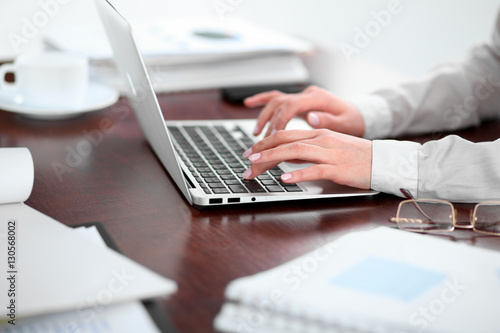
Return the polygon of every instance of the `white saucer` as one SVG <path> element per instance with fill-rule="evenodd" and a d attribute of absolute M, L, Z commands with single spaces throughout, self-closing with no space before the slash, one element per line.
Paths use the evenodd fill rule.
<path fill-rule="evenodd" d="M 83 102 L 78 105 L 67 107 L 51 107 L 53 108 L 42 107 L 25 103 L 21 95 L 12 95 L 5 91 L 0 90 L 0 109 L 3 110 L 18 113 L 30 118 L 50 120 L 71 118 L 87 112 L 96 111 L 107 107 L 115 103 L 119 99 L 119 94 L 115 89 L 105 85 L 97 83 L 90 83 L 88 87 L 86 95 Z"/>

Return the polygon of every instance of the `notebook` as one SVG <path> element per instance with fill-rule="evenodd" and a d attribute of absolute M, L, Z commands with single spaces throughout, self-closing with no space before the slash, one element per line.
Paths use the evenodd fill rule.
<path fill-rule="evenodd" d="M 500 253 L 427 235 L 412 233 L 384 227 L 368 231 L 354 232 L 326 244 L 312 252 L 269 270 L 231 281 L 224 292 L 227 300 L 213 322 L 216 331 L 231 332 L 316 332 L 448 332 L 452 333 L 489 332 L 500 333 L 500 319 L 498 313 L 500 299 Z"/>
<path fill-rule="evenodd" d="M 127 94 L 145 136 L 154 151 L 189 203 L 200 207 L 220 205 L 337 197 L 372 195 L 378 192 L 347 187 L 327 181 L 306 182 L 290 186 L 280 183 L 279 174 L 306 166 L 282 163 L 279 167 L 264 174 L 256 180 L 245 182 L 241 179 L 241 174 L 250 164 L 240 156 L 254 142 L 250 134 L 255 124 L 255 120 L 175 121 L 165 120 L 156 97 L 141 54 L 136 45 L 130 24 L 123 18 L 107 0 L 95 0 L 103 24 L 113 51 L 113 57 L 127 89 Z"/>

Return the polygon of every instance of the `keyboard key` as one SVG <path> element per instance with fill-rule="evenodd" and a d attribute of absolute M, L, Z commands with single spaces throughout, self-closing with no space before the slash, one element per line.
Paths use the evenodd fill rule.
<path fill-rule="evenodd" d="M 282 175 L 284 173 L 281 169 L 277 169 L 273 168 L 274 169 L 269 170 L 269 173 L 273 175 L 274 176 L 278 177 Z"/>
<path fill-rule="evenodd" d="M 220 188 L 225 188 L 225 185 L 221 183 L 208 183 L 208 185 L 211 189 Z"/>
<path fill-rule="evenodd" d="M 285 192 L 285 190 L 279 186 L 277 185 L 274 186 L 272 185 L 268 186 L 266 186 L 266 189 L 270 192 Z"/>
<path fill-rule="evenodd" d="M 242 166 L 239 162 L 237 163 L 231 163 L 227 164 L 230 166 L 228 167 L 235 168 L 241 168 Z"/>
<path fill-rule="evenodd" d="M 229 189 L 234 193 L 248 193 L 248 191 L 241 185 L 229 185 Z"/>
<path fill-rule="evenodd" d="M 215 178 L 206 178 L 204 179 L 206 183 L 210 183 L 208 184 L 215 183 L 221 183 L 221 181 L 217 178 L 213 177 Z"/>
<path fill-rule="evenodd" d="M 302 190 L 299 186 L 295 185 L 285 185 L 284 187 L 287 192 L 302 192 Z"/>
<path fill-rule="evenodd" d="M 211 172 L 204 172 L 206 173 L 202 173 L 200 174 L 202 178 L 215 178 L 217 179 L 215 174 Z"/>
<path fill-rule="evenodd" d="M 230 193 L 229 190 L 228 190 L 225 188 L 214 188 L 213 190 L 214 194 L 223 194 Z"/>
<path fill-rule="evenodd" d="M 243 183 L 248 189 L 251 193 L 262 193 L 267 191 L 257 182 L 258 181 L 253 180 L 244 180 Z"/>
<path fill-rule="evenodd" d="M 230 180 L 226 180 L 223 182 L 227 185 L 241 185 L 240 181 L 236 180 L 237 179 L 234 179 Z"/>

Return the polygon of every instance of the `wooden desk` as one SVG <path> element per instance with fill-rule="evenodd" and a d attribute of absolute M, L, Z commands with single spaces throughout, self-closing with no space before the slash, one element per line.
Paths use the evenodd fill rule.
<path fill-rule="evenodd" d="M 35 165 L 35 182 L 33 192 L 27 204 L 67 225 L 96 221 L 102 222 L 125 255 L 157 272 L 178 282 L 179 291 L 169 299 L 159 302 L 180 333 L 212 332 L 212 321 L 224 301 L 223 292 L 228 282 L 236 278 L 268 269 L 312 250 L 331 240 L 351 231 L 390 225 L 386 219 L 394 214 L 400 199 L 390 195 L 381 194 L 373 197 L 236 206 L 197 210 L 188 205 L 146 142 L 127 101 L 122 99 L 113 107 L 77 118 L 63 121 L 33 121 L 9 112 L 0 111 L 0 146 L 27 146 L 32 153 Z M 165 95 L 158 97 L 168 119 L 253 118 L 258 112 L 227 104 L 221 100 L 219 90 L 206 92 Z M 476 141 L 497 139 L 500 128 L 500 121 L 495 121 L 459 133 L 466 138 Z M 487 248 L 500 249 L 500 238 L 478 236 L 472 232 L 458 231 L 453 234 L 461 241 Z M 423 142 L 431 137 L 417 138 Z"/>

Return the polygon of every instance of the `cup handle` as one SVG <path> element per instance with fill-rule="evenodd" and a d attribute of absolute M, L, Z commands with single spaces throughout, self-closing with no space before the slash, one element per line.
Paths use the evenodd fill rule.
<path fill-rule="evenodd" d="M 16 65 L 13 63 L 8 63 L 0 66 L 0 89 L 4 89 L 17 90 L 18 83 L 17 80 L 14 82 L 7 82 L 5 79 L 6 74 L 9 73 L 15 73 L 16 69 Z"/>

